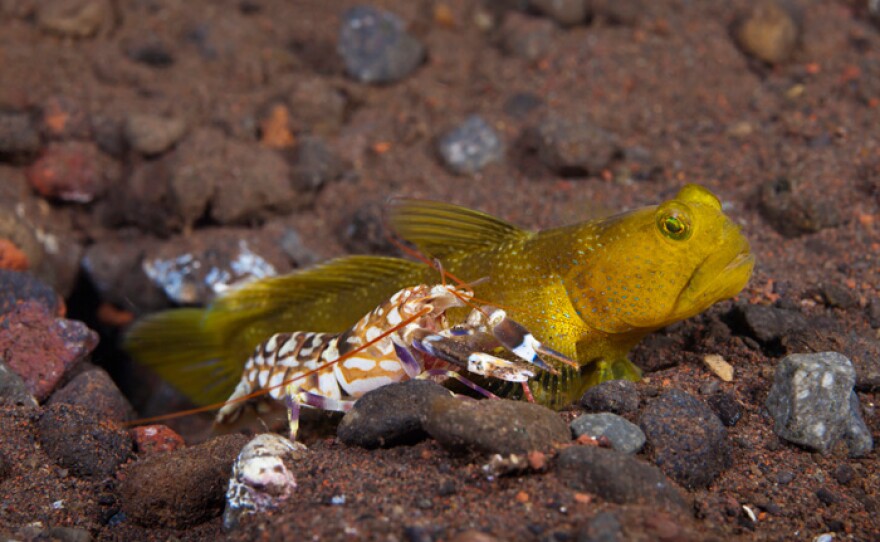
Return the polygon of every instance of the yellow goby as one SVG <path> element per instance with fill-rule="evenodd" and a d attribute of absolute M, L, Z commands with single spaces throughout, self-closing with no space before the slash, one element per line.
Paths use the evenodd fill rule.
<path fill-rule="evenodd" d="M 745 288 L 755 261 L 740 228 L 723 213 L 720 201 L 704 187 L 686 184 L 671 201 L 602 219 L 538 232 L 527 231 L 484 213 L 440 202 L 401 200 L 391 205 L 389 220 L 396 233 L 442 264 L 444 269 L 468 282 L 486 278 L 474 286 L 476 297 L 504 308 L 540 340 L 578 362 L 581 370 L 559 367 L 560 375 L 542 373 L 528 384 L 537 402 L 556 408 L 569 404 L 591 385 L 614 378 L 638 379 L 640 371 L 625 358 L 630 349 L 648 333 L 699 313 L 718 301 L 733 297 Z M 174 309 L 140 320 L 127 335 L 125 345 L 135 358 L 155 370 L 195 401 L 203 404 L 222 401 L 232 391 L 253 348 L 274 333 L 299 330 L 341 332 L 401 288 L 416 284 L 437 282 L 437 270 L 428 265 L 399 258 L 372 256 L 349 256 L 290 275 L 260 280 L 225 294 L 205 309 Z"/>

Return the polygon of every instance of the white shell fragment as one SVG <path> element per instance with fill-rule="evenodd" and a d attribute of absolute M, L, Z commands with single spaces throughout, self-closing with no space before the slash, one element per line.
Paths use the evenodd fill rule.
<path fill-rule="evenodd" d="M 228 530 L 237 526 L 241 518 L 245 515 L 276 509 L 292 495 L 296 487 L 295 477 L 292 471 L 293 464 L 302 459 L 307 449 L 304 444 L 293 442 L 275 433 L 265 433 L 254 438 L 242 449 L 234 464 L 226 496 L 226 506 L 223 517 L 224 528 Z"/>
<path fill-rule="evenodd" d="M 733 380 L 734 372 L 733 366 L 726 361 L 722 356 L 715 354 L 708 354 L 703 357 L 704 362 L 714 374 L 715 374 L 722 380 L 726 382 L 730 382 Z"/>

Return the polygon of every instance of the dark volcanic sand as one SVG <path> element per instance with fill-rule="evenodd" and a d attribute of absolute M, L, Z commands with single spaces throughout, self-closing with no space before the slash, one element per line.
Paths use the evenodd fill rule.
<path fill-rule="evenodd" d="M 622 23 L 600 11 L 589 24 L 553 28 L 541 40 L 542 52 L 532 59 L 502 52 L 501 19 L 511 40 L 528 25 L 498 7 L 519 2 L 386 0 L 371 4 L 397 13 L 428 49 L 427 62 L 399 83 L 377 87 L 350 80 L 335 52 L 337 30 L 348 1 L 93 2 L 105 17 L 92 38 L 59 37 L 40 27 L 36 0 L 0 1 L 0 112 L 25 113 L 40 135 L 35 149 L 0 157 L 0 211 L 27 209 L 32 221 L 63 233 L 61 252 L 75 255 L 50 257 L 55 286 L 66 293 L 82 247 L 117 241 L 128 247 L 149 247 L 162 237 L 175 246 L 193 233 L 224 223 L 270 240 L 285 227 L 296 230 L 314 259 L 384 248 L 377 209 L 389 196 L 423 197 L 470 205 L 527 227 L 542 228 L 661 201 L 687 182 L 701 183 L 717 193 L 751 242 L 758 266 L 739 302 L 780 305 L 803 312 L 822 331 L 877 340 L 880 298 L 880 36 L 862 1 L 797 1 L 803 32 L 791 59 L 773 67 L 744 55 L 731 37 L 731 26 L 752 2 L 631 1 L 637 16 Z M 487 480 L 480 469 L 486 458 L 452 456 L 430 439 L 417 445 L 370 451 L 345 446 L 333 438 L 317 439 L 297 476 L 300 489 L 285 509 L 224 535 L 219 517 L 185 531 L 111 520 L 113 480 L 82 481 L 42 456 L 3 446 L 11 433 L 0 436 L 0 453 L 12 469 L 0 479 L 0 536 L 38 520 L 45 527 L 83 527 L 99 540 L 308 539 L 445 540 L 472 528 L 501 539 L 572 540 L 599 511 L 615 511 L 629 540 L 806 540 L 833 530 L 836 541 L 880 539 L 880 467 L 876 450 L 857 460 L 836 449 L 826 457 L 778 440 L 763 406 L 782 347 L 715 335 L 716 323 L 730 311 L 731 302 L 664 332 L 671 340 L 649 340 L 638 347 L 634 358 L 670 368 L 650 373 L 639 386 L 643 400 L 671 387 L 694 393 L 716 377 L 701 363 L 702 354 L 717 353 L 736 366 L 735 380 L 719 385 L 743 406 L 743 418 L 728 432 L 733 464 L 706 489 L 693 490 L 694 519 L 585 498 L 561 483 L 554 471 Z M 188 215 L 166 211 L 169 200 L 155 195 L 173 168 L 188 164 L 201 151 L 192 134 L 210 127 L 229 142 L 228 155 L 211 157 L 219 169 L 286 169 L 296 147 L 268 150 L 265 123 L 275 102 L 287 100 L 305 79 L 317 88 L 304 102 L 343 97 L 340 118 L 323 123 L 290 107 L 290 133 L 296 141 L 315 133 L 340 157 L 343 173 L 314 190 L 299 185 L 292 200 L 239 217 L 233 204 L 219 197 Z M 563 178 L 543 166 L 522 135 L 548 113 L 584 116 L 617 137 L 618 156 L 600 170 Z M 68 145 L 80 141 L 93 151 L 75 147 L 99 173 L 93 203 L 65 203 L 40 197 L 26 184 L 24 172 L 53 145 Z M 506 145 L 505 157 L 473 176 L 454 176 L 442 166 L 436 150 L 436 138 L 474 112 L 497 129 Z M 119 126 L 131 112 L 183 119 L 187 130 L 174 150 L 147 157 L 125 147 Z M 80 280 L 68 308 L 75 317 L 87 318 L 103 300 L 143 313 L 168 302 L 144 302 L 143 280 L 124 283 L 131 269 L 108 267 L 117 289 L 100 294 Z M 100 326 L 105 341 L 94 360 L 115 374 L 142 413 L 149 411 L 142 375 L 131 377 L 115 349 L 111 312 L 105 305 Z M 877 390 L 859 393 L 865 419 L 877 442 L 880 426 Z M 3 431 L 28 431 L 29 416 L 9 413 Z M 541 104 L 530 112 L 514 111 L 525 92 Z M 842 290 L 849 302 L 828 303 L 827 288 Z M 12 231 L 0 230 L 0 237 L 23 243 Z M 744 504 L 759 516 L 755 524 L 745 516 Z M 843 465 L 852 470 L 850 478 L 835 475 Z M 310 259 L 294 256 L 282 269 Z M 329 504 L 338 494 L 346 496 L 344 505 Z M 796 475 L 780 484 L 782 470 Z M 132 182 L 149 180 L 139 193 Z"/>

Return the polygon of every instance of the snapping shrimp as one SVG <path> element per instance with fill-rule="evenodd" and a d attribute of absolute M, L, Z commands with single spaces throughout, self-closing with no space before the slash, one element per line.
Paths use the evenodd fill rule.
<path fill-rule="evenodd" d="M 299 426 L 300 407 L 304 406 L 331 411 L 349 411 L 360 396 L 381 386 L 414 378 L 456 379 L 483 395 L 495 397 L 457 372 L 463 370 L 476 375 L 524 384 L 535 375 L 537 369 L 557 373 L 541 356 L 553 358 L 576 368 L 576 363 L 541 343 L 524 327 L 508 317 L 504 310 L 489 305 L 474 309 L 463 324 L 450 326 L 446 317 L 446 310 L 469 306 L 474 294 L 468 287 L 441 284 L 411 286 L 398 291 L 343 333 L 293 332 L 275 334 L 256 347 L 246 363 L 242 377 L 230 398 L 217 414 L 216 421 L 221 424 L 233 421 L 240 414 L 243 400 L 254 396 L 263 390 L 272 398 L 286 402 L 291 440 L 295 440 Z"/>

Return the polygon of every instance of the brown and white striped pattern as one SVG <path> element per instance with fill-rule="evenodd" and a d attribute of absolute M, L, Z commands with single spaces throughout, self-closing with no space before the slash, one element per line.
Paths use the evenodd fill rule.
<path fill-rule="evenodd" d="M 452 287 L 419 285 L 401 290 L 361 319 L 350 329 L 340 334 L 309 332 L 278 333 L 257 346 L 246 363 L 242 378 L 229 401 L 234 401 L 259 390 L 265 390 L 274 399 L 281 400 L 298 392 L 310 392 L 325 398 L 337 400 L 344 397 L 355 399 L 372 390 L 387 384 L 407 379 L 403 364 L 395 353 L 394 341 L 407 346 L 415 329 L 438 330 L 446 327 L 445 311 L 449 306 L 462 306 Z M 221 423 L 233 420 L 240 412 L 241 402 L 227 403 L 218 413 L 217 421 Z M 431 311 L 422 318 L 401 327 L 403 322 L 427 308 Z M 383 333 L 399 327 L 397 331 L 367 347 L 362 347 Z M 357 351 L 339 363 L 332 363 L 342 356 Z M 469 294 L 455 291 L 460 296 Z"/>

